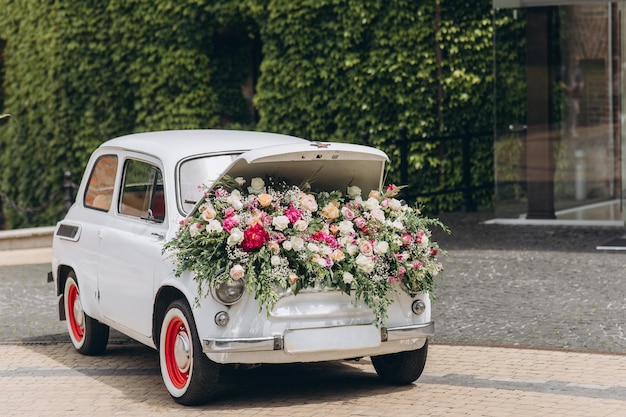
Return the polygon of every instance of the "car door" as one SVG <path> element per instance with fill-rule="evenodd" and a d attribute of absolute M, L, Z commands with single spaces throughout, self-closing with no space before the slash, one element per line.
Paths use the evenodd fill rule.
<path fill-rule="evenodd" d="M 102 228 L 100 237 L 101 241 L 99 268 L 99 300 L 103 314 L 107 319 L 112 320 L 134 333 L 147 337 L 152 334 L 152 315 L 155 265 L 159 263 L 162 256 L 161 250 L 166 232 L 166 206 L 162 171 L 158 161 L 146 157 L 125 159 L 115 215 L 111 217 L 110 223 Z"/>

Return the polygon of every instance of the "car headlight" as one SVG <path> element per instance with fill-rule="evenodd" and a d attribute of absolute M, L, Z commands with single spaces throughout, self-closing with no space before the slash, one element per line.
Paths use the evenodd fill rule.
<path fill-rule="evenodd" d="M 215 299 L 221 303 L 225 305 L 231 305 L 239 301 L 242 296 L 244 291 L 244 287 L 243 280 L 229 280 L 222 283 L 217 287 L 212 289 L 212 293 Z"/>

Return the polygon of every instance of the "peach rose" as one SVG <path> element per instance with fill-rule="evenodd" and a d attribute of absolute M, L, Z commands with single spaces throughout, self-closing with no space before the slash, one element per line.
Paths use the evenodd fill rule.
<path fill-rule="evenodd" d="M 245 270 L 244 269 L 241 265 L 237 264 L 232 267 L 229 272 L 230 277 L 234 280 L 239 280 L 243 278 L 245 274 Z"/>
<path fill-rule="evenodd" d="M 321 215 L 325 217 L 330 220 L 338 219 L 339 215 L 339 203 L 335 201 L 332 202 L 328 203 L 322 210 Z"/>
<path fill-rule="evenodd" d="M 363 255 L 368 256 L 372 256 L 373 252 L 373 248 L 372 244 L 369 241 L 365 240 L 359 243 L 359 250 Z"/>
<path fill-rule="evenodd" d="M 257 198 L 262 207 L 268 207 L 272 202 L 272 196 L 269 194 L 265 193 L 257 195 Z"/>
<path fill-rule="evenodd" d="M 217 214 L 215 210 L 212 206 L 206 206 L 204 210 L 202 212 L 202 217 L 204 221 L 214 220 Z"/>
<path fill-rule="evenodd" d="M 339 262 L 345 259 L 345 255 L 344 252 L 338 249 L 336 249 L 331 253 L 330 258 L 335 262 Z"/>
<path fill-rule="evenodd" d="M 290 285 L 292 285 L 296 283 L 299 279 L 299 278 L 294 272 L 290 271 L 288 275 L 288 281 Z"/>
<path fill-rule="evenodd" d="M 368 195 L 368 198 L 374 198 L 378 200 L 380 197 L 380 195 L 379 191 L 373 190 L 372 189 Z"/>

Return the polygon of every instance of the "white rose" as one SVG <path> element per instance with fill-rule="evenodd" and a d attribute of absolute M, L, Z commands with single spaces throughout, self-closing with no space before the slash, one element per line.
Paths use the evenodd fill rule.
<path fill-rule="evenodd" d="M 354 279 L 353 275 L 349 272 L 344 272 L 342 278 L 343 278 L 343 282 L 347 284 L 351 284 L 352 283 Z"/>
<path fill-rule="evenodd" d="M 339 242 L 340 247 L 345 248 L 350 244 L 353 242 L 353 238 L 350 236 L 340 236 L 337 240 L 338 244 Z"/>
<path fill-rule="evenodd" d="M 391 227 L 392 227 L 399 230 L 403 230 L 405 229 L 404 224 L 399 220 L 397 219 L 391 223 Z"/>
<path fill-rule="evenodd" d="M 229 272 L 230 277 L 234 280 L 238 280 L 243 278 L 245 274 L 245 270 L 244 269 L 241 265 L 237 264 L 232 267 Z"/>
<path fill-rule="evenodd" d="M 200 223 L 191 223 L 189 226 L 189 232 L 191 237 L 193 238 L 197 236 L 200 233 L 202 226 Z"/>
<path fill-rule="evenodd" d="M 306 248 L 312 252 L 318 252 L 320 251 L 320 247 L 317 245 L 313 243 L 309 243 Z"/>
<path fill-rule="evenodd" d="M 307 221 L 300 219 L 295 222 L 293 226 L 293 229 L 297 231 L 304 231 L 307 229 L 309 225 Z"/>
<path fill-rule="evenodd" d="M 305 242 L 302 238 L 295 236 L 293 237 L 291 237 L 290 241 L 294 250 L 296 251 L 300 251 L 304 249 Z"/>
<path fill-rule="evenodd" d="M 234 208 L 236 210 L 241 210 L 243 207 L 243 203 L 241 197 L 241 193 L 237 190 L 233 190 L 229 197 L 227 199 L 228 204 Z"/>
<path fill-rule="evenodd" d="M 366 273 L 371 273 L 374 269 L 375 266 L 373 260 L 369 257 L 362 254 L 359 254 L 356 259 L 355 262 L 358 268 L 362 271 Z"/>
<path fill-rule="evenodd" d="M 389 251 L 389 246 L 388 242 L 384 241 L 377 241 L 374 246 L 374 251 L 375 253 L 380 255 L 385 254 Z"/>
<path fill-rule="evenodd" d="M 313 212 L 317 210 L 318 208 L 317 201 L 316 201 L 314 196 L 309 194 L 303 194 L 300 198 L 300 203 L 303 208 L 308 211 Z"/>
<path fill-rule="evenodd" d="M 349 255 L 354 256 L 359 250 L 358 246 L 354 244 L 349 244 L 345 246 L 346 251 Z"/>
<path fill-rule="evenodd" d="M 398 200 L 394 198 L 392 198 L 389 203 L 389 208 L 396 211 L 401 209 L 402 205 L 402 203 Z"/>
<path fill-rule="evenodd" d="M 352 199 L 354 199 L 360 196 L 362 191 L 359 187 L 355 186 L 348 186 L 347 188 L 347 192 L 348 196 Z"/>
<path fill-rule="evenodd" d="M 251 186 L 247 187 L 250 194 L 259 194 L 266 193 L 265 184 L 263 179 L 259 177 L 256 177 L 251 180 Z"/>
<path fill-rule="evenodd" d="M 347 236 L 352 234 L 355 232 L 353 227 L 353 223 L 349 220 L 345 220 L 338 223 L 339 233 L 342 236 Z"/>
<path fill-rule="evenodd" d="M 235 228 L 231 229 L 230 235 L 229 236 L 227 240 L 227 244 L 230 246 L 234 246 L 242 242 L 244 237 L 243 231 L 241 229 L 235 227 Z"/>
<path fill-rule="evenodd" d="M 289 251 L 293 249 L 293 245 L 291 241 L 290 240 L 286 240 L 282 242 L 282 245 L 285 250 Z"/>
<path fill-rule="evenodd" d="M 428 236 L 424 235 L 421 237 L 421 241 L 418 243 L 418 247 L 421 249 L 428 247 L 429 243 L 429 241 Z"/>
<path fill-rule="evenodd" d="M 365 202 L 364 200 L 363 205 L 366 209 L 371 211 L 379 208 L 380 206 L 378 199 L 377 199 L 373 197 L 369 197 Z"/>
<path fill-rule="evenodd" d="M 281 216 L 277 216 L 273 218 L 272 223 L 273 226 L 277 229 L 281 231 L 288 227 L 289 223 L 289 219 L 286 216 L 282 215 Z"/>
<path fill-rule="evenodd" d="M 214 220 L 210 220 L 206 226 L 206 230 L 209 234 L 214 233 L 220 233 L 224 230 L 221 224 L 218 220 Z"/>
<path fill-rule="evenodd" d="M 385 215 L 383 211 L 379 208 L 376 208 L 371 211 L 371 213 L 372 217 L 377 220 L 382 221 L 386 220 L 385 219 Z"/>
<path fill-rule="evenodd" d="M 271 265 L 275 267 L 280 266 L 282 263 L 281 257 L 277 255 L 273 255 L 270 260 Z"/>

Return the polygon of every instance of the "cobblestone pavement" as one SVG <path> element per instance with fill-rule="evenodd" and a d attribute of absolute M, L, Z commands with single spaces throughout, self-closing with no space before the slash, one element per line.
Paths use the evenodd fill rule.
<path fill-rule="evenodd" d="M 0 393 L 0 416 L 138 415 L 339 416 L 425 416 L 626 416 L 626 282 L 622 271 L 626 252 L 600 252 L 594 248 L 626 233 L 621 227 L 591 228 L 479 225 L 480 216 L 448 216 L 442 219 L 454 230 L 451 236 L 436 231 L 435 237 L 449 253 L 444 262 L 446 279 L 437 289 L 438 297 L 433 312 L 438 332 L 432 343 L 425 373 L 416 383 L 405 387 L 389 387 L 378 381 L 370 361 L 269 366 L 248 370 L 226 368 L 217 401 L 200 408 L 181 408 L 169 398 L 160 378 L 157 353 L 114 333 L 106 355 L 98 358 L 77 355 L 69 343 L 64 323 L 59 322 L 53 286 L 44 281 L 50 265 L 41 263 L 0 266 Z"/>
<path fill-rule="evenodd" d="M 436 238 L 444 249 L 448 249 L 450 255 L 444 259 L 446 280 L 436 289 L 438 299 L 433 308 L 437 329 L 436 342 L 448 343 L 537 347 L 626 353 L 626 251 L 597 251 L 596 247 L 626 234 L 626 228 L 620 227 L 513 226 L 507 225 L 478 224 L 479 216 L 449 215 L 442 219 L 452 230 L 452 234 L 436 233 Z"/>

